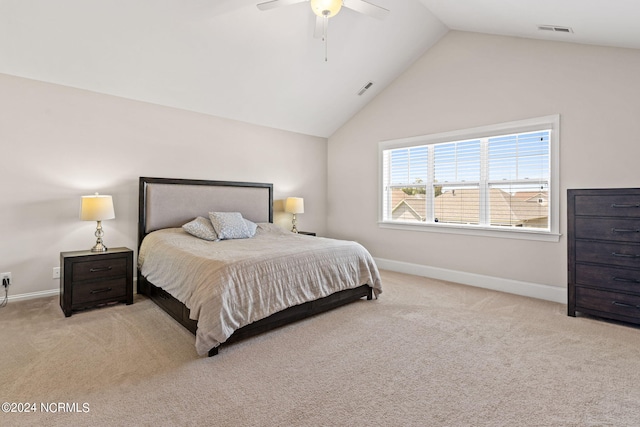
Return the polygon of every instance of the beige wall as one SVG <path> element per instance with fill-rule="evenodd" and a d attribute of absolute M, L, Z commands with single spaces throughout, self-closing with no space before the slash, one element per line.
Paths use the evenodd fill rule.
<path fill-rule="evenodd" d="M 110 247 L 125 246 L 136 249 L 138 177 L 143 176 L 265 182 L 273 183 L 275 200 L 297 195 L 305 198 L 305 214 L 298 216 L 299 228 L 323 233 L 325 229 L 326 177 L 326 139 L 302 135 L 124 99 L 0 74 L 0 181 L 0 272 L 11 272 L 14 280 L 9 295 L 28 294 L 58 289 L 58 282 L 52 279 L 52 268 L 59 265 L 59 252 L 88 249 L 95 243 L 95 223 L 79 221 L 78 216 L 80 196 L 97 192 L 113 195 L 116 219 L 103 222 L 105 244 Z M 280 204 L 276 203 L 276 222 L 290 226 L 290 215 L 277 211 Z"/>
<path fill-rule="evenodd" d="M 640 51 L 511 38 L 453 31 L 448 34 L 389 87 L 328 140 L 328 229 L 331 236 L 359 240 L 378 259 L 404 261 L 410 264 L 511 280 L 518 287 L 517 281 L 565 288 L 567 277 L 566 235 L 566 189 L 594 187 L 640 187 L 640 79 Z M 560 113 L 561 240 L 556 243 L 384 229 L 378 227 L 378 141 L 457 130 Z"/>

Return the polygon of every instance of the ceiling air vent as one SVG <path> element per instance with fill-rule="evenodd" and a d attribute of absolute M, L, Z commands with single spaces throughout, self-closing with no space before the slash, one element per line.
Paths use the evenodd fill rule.
<path fill-rule="evenodd" d="M 572 28 L 552 25 L 539 25 L 537 30 L 543 31 L 547 31 L 565 33 L 573 33 L 573 32 Z"/>
<path fill-rule="evenodd" d="M 366 84 L 359 90 L 358 95 L 360 96 L 364 94 L 371 86 L 372 88 L 373 82 L 370 81 Z"/>

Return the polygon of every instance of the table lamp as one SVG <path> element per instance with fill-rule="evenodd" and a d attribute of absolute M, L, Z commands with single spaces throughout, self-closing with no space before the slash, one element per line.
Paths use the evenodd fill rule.
<path fill-rule="evenodd" d="M 292 233 L 298 233 L 296 226 L 296 214 L 304 213 L 304 202 L 303 198 L 297 197 L 287 197 L 285 204 L 285 211 L 293 214 L 292 223 Z"/>
<path fill-rule="evenodd" d="M 80 219 L 86 221 L 97 221 L 97 226 L 95 234 L 96 238 L 97 238 L 96 243 L 91 249 L 92 252 L 103 252 L 107 251 L 107 247 L 103 243 L 102 238 L 104 234 L 101 224 L 101 221 L 115 218 L 112 196 L 108 195 L 100 195 L 96 192 L 94 195 L 82 196 L 82 199 L 80 213 Z"/>

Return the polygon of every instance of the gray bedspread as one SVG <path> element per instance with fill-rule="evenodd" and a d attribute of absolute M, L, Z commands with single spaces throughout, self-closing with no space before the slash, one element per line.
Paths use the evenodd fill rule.
<path fill-rule="evenodd" d="M 146 236 L 140 248 L 138 263 L 143 276 L 181 301 L 190 309 L 192 319 L 197 320 L 196 349 L 201 356 L 226 340 L 235 330 L 289 307 L 324 297 L 341 290 L 368 284 L 373 288 L 375 296 L 382 292 L 380 276 L 373 258 L 363 246 L 355 242 L 294 234 L 274 224 L 259 224 L 255 236 L 249 239 L 226 240 L 215 242 L 198 239 L 178 228 L 155 231 Z"/>

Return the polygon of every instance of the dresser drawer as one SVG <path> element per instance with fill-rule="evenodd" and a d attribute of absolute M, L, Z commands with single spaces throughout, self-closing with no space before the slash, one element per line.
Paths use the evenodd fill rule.
<path fill-rule="evenodd" d="M 92 260 L 81 262 L 74 262 L 72 268 L 72 281 L 74 282 L 86 280 L 90 280 L 108 278 L 112 277 L 125 276 L 127 272 L 127 259 L 122 257 L 109 259 Z"/>
<path fill-rule="evenodd" d="M 593 239 L 640 243 L 640 220 L 633 219 L 613 218 L 605 218 L 577 217 L 575 220 L 575 238 L 580 239 Z"/>
<path fill-rule="evenodd" d="M 608 267 L 592 265 L 579 265 L 576 266 L 576 275 L 575 280 L 576 284 L 602 288 L 608 290 L 630 292 L 634 292 L 640 294 L 640 271 L 621 268 Z"/>
<path fill-rule="evenodd" d="M 626 244 L 622 243 L 610 242 L 575 241 L 575 258 L 578 263 L 586 262 L 633 268 L 640 268 L 640 245 Z"/>
<path fill-rule="evenodd" d="M 127 294 L 127 281 L 125 277 L 122 278 L 92 282 L 87 282 L 73 285 L 73 305 L 92 303 L 107 299 L 112 300 L 122 297 L 124 299 Z"/>
<path fill-rule="evenodd" d="M 604 314 L 614 314 L 616 318 L 626 321 L 637 322 L 640 318 L 640 296 L 580 287 L 576 287 L 576 308 L 579 312 L 582 309 L 600 312 Z"/>
<path fill-rule="evenodd" d="M 622 217 L 633 217 L 640 218 L 640 196 L 632 194 L 618 194 L 614 195 L 575 195 L 575 211 L 577 215 L 603 216 Z"/>

